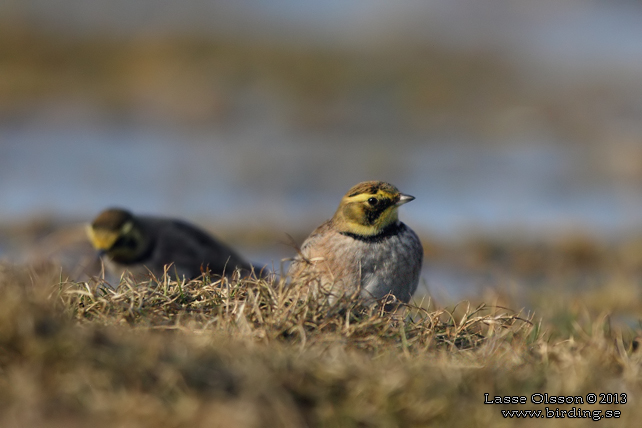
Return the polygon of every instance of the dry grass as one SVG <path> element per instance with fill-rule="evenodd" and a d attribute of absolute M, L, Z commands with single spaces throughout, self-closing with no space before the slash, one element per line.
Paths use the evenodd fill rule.
<path fill-rule="evenodd" d="M 460 305 L 452 310 L 412 307 L 393 314 L 360 306 L 346 297 L 331 307 L 277 281 L 209 279 L 180 283 L 165 277 L 137 283 L 126 277 L 115 290 L 103 287 L 100 281 L 69 283 L 53 272 L 4 266 L 0 272 L 0 427 L 204 426 L 269 427 L 336 426 L 540 426 L 541 420 L 502 419 L 501 409 L 543 409 L 546 405 L 484 405 L 484 395 L 530 395 L 537 392 L 553 395 L 585 395 L 591 393 L 628 393 L 629 404 L 580 406 L 587 409 L 618 408 L 622 413 L 617 426 L 636 426 L 642 412 L 633 404 L 640 393 L 640 357 L 631 333 L 610 328 L 607 318 L 578 319 L 573 335 L 553 340 L 556 326 L 530 322 L 506 309 Z M 546 419 L 547 426 L 585 426 L 586 419 Z M 547 405 L 564 409 L 572 406 Z"/>
<path fill-rule="evenodd" d="M 124 323 L 154 327 L 176 328 L 186 325 L 194 328 L 221 331 L 248 338 L 255 342 L 268 344 L 282 342 L 304 349 L 320 344 L 324 345 L 343 341 L 352 347 L 371 352 L 396 348 L 406 353 L 417 350 L 422 351 L 445 346 L 466 349 L 476 347 L 488 336 L 499 331 L 511 330 L 515 324 L 530 322 L 512 314 L 499 313 L 482 305 L 474 309 L 468 308 L 456 318 L 445 310 L 429 311 L 417 306 L 407 306 L 394 313 L 384 311 L 384 303 L 371 307 L 363 306 L 352 296 L 344 296 L 331 305 L 327 299 L 317 299 L 307 292 L 295 287 L 289 287 L 283 280 L 204 278 L 187 282 L 173 280 L 169 274 L 161 278 L 152 278 L 144 282 L 138 282 L 130 277 L 124 277 L 116 290 L 98 283 L 66 284 L 59 293 L 64 307 L 73 312 L 75 318 L 105 324 Z"/>

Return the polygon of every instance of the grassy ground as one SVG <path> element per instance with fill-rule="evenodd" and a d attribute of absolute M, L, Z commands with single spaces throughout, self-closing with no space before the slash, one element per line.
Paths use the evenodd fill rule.
<path fill-rule="evenodd" d="M 192 427 L 413 426 L 586 426 L 588 419 L 567 418 L 503 419 L 501 410 L 602 410 L 620 410 L 619 418 L 603 419 L 599 426 L 638 426 L 642 411 L 637 405 L 641 391 L 639 346 L 633 329 L 613 327 L 606 315 L 592 316 L 580 306 L 568 305 L 563 330 L 554 322 L 495 307 L 459 305 L 454 308 L 436 308 L 428 301 L 405 309 L 405 313 L 385 314 L 377 308 L 363 308 L 346 298 L 334 306 L 313 300 L 299 290 L 284 287 L 277 281 L 251 280 L 219 281 L 213 278 L 184 283 L 166 277 L 138 283 L 126 277 L 114 291 L 100 287 L 100 281 L 68 283 L 54 269 L 4 266 L 0 272 L 0 427 L 129 427 L 188 426 Z M 536 394 L 583 396 L 584 405 L 532 404 L 531 395 Z M 492 396 L 525 396 L 527 404 L 507 405 L 484 404 L 486 393 Z M 626 396 L 627 404 L 588 404 L 589 394 L 616 394 L 619 402 Z"/>

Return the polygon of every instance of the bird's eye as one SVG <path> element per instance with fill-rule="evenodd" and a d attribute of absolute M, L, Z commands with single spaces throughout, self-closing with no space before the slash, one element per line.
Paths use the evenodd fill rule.
<path fill-rule="evenodd" d="M 368 203 L 372 206 L 376 206 L 378 204 L 378 200 L 379 199 L 372 197 L 368 199 Z"/>

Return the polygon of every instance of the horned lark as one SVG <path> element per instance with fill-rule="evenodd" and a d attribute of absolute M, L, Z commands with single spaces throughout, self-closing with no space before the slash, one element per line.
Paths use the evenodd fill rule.
<path fill-rule="evenodd" d="M 358 293 L 367 301 L 379 300 L 390 293 L 403 302 L 408 302 L 417 288 L 423 257 L 423 248 L 417 235 L 407 226 L 398 220 L 398 207 L 416 198 L 400 193 L 396 187 L 388 183 L 377 181 L 368 181 L 356 185 L 346 193 L 333 217 L 322 224 L 305 240 L 298 255 L 294 260 L 288 272 L 294 283 L 305 283 L 310 287 L 315 280 L 318 287 L 331 295 L 331 301 L 335 300 L 337 295 Z"/>
<path fill-rule="evenodd" d="M 101 255 L 107 268 L 112 274 L 120 276 L 126 269 L 135 275 L 146 274 L 150 271 L 157 276 L 163 275 L 166 265 L 172 265 L 169 271 L 191 279 L 199 276 L 207 269 L 213 274 L 231 276 L 236 269 L 240 269 L 244 275 L 250 274 L 252 267 L 229 247 L 219 242 L 199 228 L 180 220 L 146 216 L 136 216 L 123 209 L 113 208 L 102 211 L 87 228 L 89 240 Z"/>

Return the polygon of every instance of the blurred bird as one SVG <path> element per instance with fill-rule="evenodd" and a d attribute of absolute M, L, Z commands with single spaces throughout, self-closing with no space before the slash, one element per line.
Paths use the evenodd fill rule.
<path fill-rule="evenodd" d="M 320 289 L 330 294 L 330 302 L 334 301 L 338 295 L 359 293 L 366 302 L 381 299 L 390 293 L 403 302 L 409 302 L 418 285 L 423 258 L 423 248 L 417 235 L 407 226 L 398 220 L 398 207 L 416 198 L 400 193 L 396 187 L 388 183 L 379 181 L 368 181 L 356 185 L 346 193 L 333 217 L 322 224 L 306 239 L 288 271 L 294 282 L 304 283 L 310 286 L 315 283 Z"/>
<path fill-rule="evenodd" d="M 120 277 L 126 269 L 135 275 L 146 274 L 150 271 L 156 276 L 162 276 L 166 265 L 172 265 L 168 271 L 192 279 L 198 277 L 208 269 L 212 274 L 230 276 L 239 268 L 243 276 L 252 273 L 252 266 L 229 247 L 219 242 L 202 230 L 190 224 L 180 220 L 146 216 L 136 216 L 124 209 L 112 208 L 101 212 L 87 228 L 88 237 L 94 248 L 98 250 L 109 272 Z"/>

